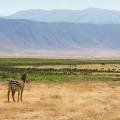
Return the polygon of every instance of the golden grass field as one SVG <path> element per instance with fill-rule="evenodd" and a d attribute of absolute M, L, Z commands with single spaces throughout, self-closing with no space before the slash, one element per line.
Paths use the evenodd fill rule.
<path fill-rule="evenodd" d="M 115 82 L 109 81 L 111 82 L 99 81 L 94 82 L 90 81 L 86 81 L 84 82 L 77 82 L 55 83 L 30 83 L 26 85 L 23 97 L 25 101 L 21 102 L 15 102 L 15 103 L 11 101 L 9 104 L 7 101 L 7 83 L 3 82 L 0 83 L 0 120 L 120 120 L 120 82 Z"/>

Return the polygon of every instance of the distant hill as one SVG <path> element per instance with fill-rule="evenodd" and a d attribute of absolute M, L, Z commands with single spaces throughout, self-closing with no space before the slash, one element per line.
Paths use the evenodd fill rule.
<path fill-rule="evenodd" d="M 62 10 L 58 9 L 54 10 L 35 10 L 33 9 L 24 11 L 20 11 L 16 13 L 9 16 L 7 16 L 7 18 L 14 19 L 24 19 L 37 21 L 50 22 L 65 22 L 82 23 L 86 23 L 103 24 L 114 24 L 112 23 L 116 24 L 120 23 L 120 11 L 115 11 L 103 9 L 93 8 L 86 8 L 88 9 L 78 10 L 68 10 L 70 9 Z"/>
<path fill-rule="evenodd" d="M 53 54 L 57 56 L 63 56 L 67 54 L 69 56 L 105 56 L 103 57 L 112 56 L 119 56 L 120 46 L 120 24 L 106 24 L 102 25 L 90 24 L 72 23 L 68 23 L 64 22 L 54 23 L 38 22 L 26 20 L 18 20 L 4 19 L 0 19 L 0 53 L 6 53 L 10 54 L 14 53 L 18 54 L 22 52 L 22 53 L 36 55 L 34 54 L 41 55 L 48 55 Z M 46 51 L 44 52 L 42 54 L 42 51 Z"/>

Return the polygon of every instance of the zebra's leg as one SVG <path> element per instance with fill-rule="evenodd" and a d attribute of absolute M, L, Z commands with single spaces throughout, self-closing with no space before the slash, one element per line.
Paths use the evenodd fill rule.
<path fill-rule="evenodd" d="M 20 98 L 22 102 L 22 100 L 23 90 L 21 90 L 21 93 Z"/>
<path fill-rule="evenodd" d="M 8 102 L 10 102 L 10 90 L 8 88 Z"/>
<path fill-rule="evenodd" d="M 19 102 L 20 90 L 18 90 L 18 102 Z"/>
<path fill-rule="evenodd" d="M 12 96 L 14 103 L 15 101 L 15 97 L 14 99 L 15 91 L 12 91 Z"/>

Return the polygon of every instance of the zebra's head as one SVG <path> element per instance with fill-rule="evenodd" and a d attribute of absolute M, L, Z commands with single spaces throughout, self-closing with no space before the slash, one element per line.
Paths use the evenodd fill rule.
<path fill-rule="evenodd" d="M 25 82 L 28 83 L 27 76 L 27 72 L 25 71 L 21 73 L 21 79 L 25 84 Z"/>

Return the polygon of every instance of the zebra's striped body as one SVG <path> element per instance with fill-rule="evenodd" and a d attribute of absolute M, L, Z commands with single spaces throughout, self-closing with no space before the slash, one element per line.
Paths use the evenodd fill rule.
<path fill-rule="evenodd" d="M 22 102 L 22 97 L 25 84 L 26 80 L 26 77 L 24 77 L 24 78 L 23 80 L 23 76 L 26 76 L 26 74 L 25 74 L 23 75 L 22 74 L 21 80 L 10 80 L 8 83 L 8 103 L 10 100 L 10 91 L 12 93 L 12 97 L 14 102 L 15 102 L 15 98 L 14 97 L 16 92 L 18 92 L 18 100 L 19 102 L 19 97 Z"/>

